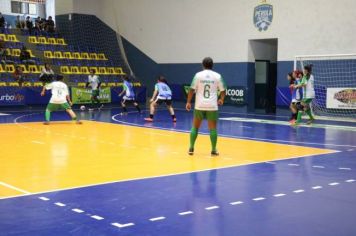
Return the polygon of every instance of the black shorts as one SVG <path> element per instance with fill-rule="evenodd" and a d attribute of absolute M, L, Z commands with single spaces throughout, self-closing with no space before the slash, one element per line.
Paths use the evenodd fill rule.
<path fill-rule="evenodd" d="M 161 105 L 163 103 L 164 103 L 168 106 L 171 106 L 172 104 L 172 99 L 158 99 L 154 102 L 156 102 L 156 104 Z"/>
<path fill-rule="evenodd" d="M 133 104 L 138 102 L 134 99 L 130 100 L 126 99 L 122 99 L 121 103 L 125 105 L 128 104 Z"/>

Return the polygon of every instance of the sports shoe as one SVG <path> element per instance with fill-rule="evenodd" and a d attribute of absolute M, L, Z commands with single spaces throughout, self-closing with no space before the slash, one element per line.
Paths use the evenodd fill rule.
<path fill-rule="evenodd" d="M 174 117 L 173 122 L 177 122 L 177 119 L 175 118 Z"/>
<path fill-rule="evenodd" d="M 82 124 L 82 121 L 78 120 L 77 119 L 76 124 Z"/>
<path fill-rule="evenodd" d="M 149 122 L 153 122 L 153 119 L 149 117 L 148 118 L 144 118 L 144 120 Z"/>
<path fill-rule="evenodd" d="M 101 110 L 104 106 L 104 104 L 100 104 L 102 105 L 97 109 Z"/>
<path fill-rule="evenodd" d="M 308 126 L 309 125 L 313 123 L 315 119 L 313 118 L 307 121 Z"/>
<path fill-rule="evenodd" d="M 189 148 L 188 153 L 189 155 L 193 155 L 194 153 L 194 148 Z"/>
<path fill-rule="evenodd" d="M 91 112 L 95 110 L 93 108 L 89 108 L 89 109 L 87 110 Z"/>
<path fill-rule="evenodd" d="M 42 123 L 45 125 L 49 125 L 51 123 L 48 121 L 46 121 Z"/>
<path fill-rule="evenodd" d="M 219 156 L 219 152 L 216 150 L 212 151 L 211 152 L 211 156 Z"/>
<path fill-rule="evenodd" d="M 291 119 L 289 122 L 291 124 L 293 124 L 297 121 L 295 119 Z"/>

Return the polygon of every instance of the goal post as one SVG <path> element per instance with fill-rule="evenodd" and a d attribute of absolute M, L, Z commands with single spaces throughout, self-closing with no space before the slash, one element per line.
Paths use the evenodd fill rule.
<path fill-rule="evenodd" d="M 303 70 L 304 65 L 313 65 L 312 69 L 312 73 L 314 76 L 315 99 L 313 100 L 311 108 L 313 113 L 317 118 L 322 119 L 356 121 L 356 53 L 354 54 L 344 54 L 322 55 L 305 55 L 295 56 L 294 63 L 294 70 Z"/>

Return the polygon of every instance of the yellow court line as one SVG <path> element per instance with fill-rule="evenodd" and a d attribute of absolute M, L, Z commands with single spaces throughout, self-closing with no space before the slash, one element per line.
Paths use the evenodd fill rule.
<path fill-rule="evenodd" d="M 89 186 L 107 183 L 181 174 L 214 169 L 218 169 L 268 161 L 331 153 L 336 151 L 331 150 L 240 139 L 220 137 L 218 146 L 222 152 L 221 156 L 217 158 L 210 158 L 210 141 L 208 136 L 202 135 L 198 137 L 195 156 L 191 158 L 186 154 L 189 134 L 185 133 L 155 129 L 143 129 L 139 127 L 100 122 L 84 121 L 84 125 L 78 125 L 68 122 L 56 122 L 46 127 L 41 123 L 23 123 L 16 125 L 3 126 L 0 138 L 5 141 L 0 144 L 0 162 L 5 164 L 0 166 L 0 180 L 22 189 L 35 193 Z"/>

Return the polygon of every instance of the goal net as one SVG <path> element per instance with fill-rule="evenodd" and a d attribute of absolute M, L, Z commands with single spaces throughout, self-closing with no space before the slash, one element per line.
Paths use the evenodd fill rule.
<path fill-rule="evenodd" d="M 356 54 L 340 54 L 336 55 L 313 55 L 295 56 L 294 65 L 294 70 L 302 70 L 305 65 L 313 65 L 312 69 L 312 73 L 314 76 L 314 80 L 315 98 L 312 103 L 312 112 L 320 119 L 321 118 L 336 120 L 356 121 Z"/>

